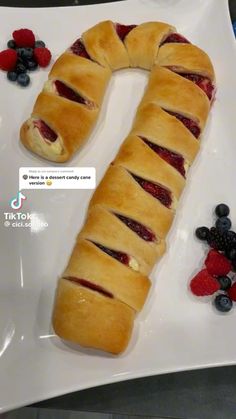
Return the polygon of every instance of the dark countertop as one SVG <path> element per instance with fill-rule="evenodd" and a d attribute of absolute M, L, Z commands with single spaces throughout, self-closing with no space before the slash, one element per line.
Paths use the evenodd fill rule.
<path fill-rule="evenodd" d="M 161 375 L 112 384 L 72 393 L 64 396 L 58 397 L 32 405 L 40 408 L 50 408 L 68 410 L 93 412 L 114 413 L 125 415 L 134 415 L 186 419 L 236 419 L 236 365 L 227 367 L 216 368 Z M 0 0 L 0 6 L 17 7 L 34 7 L 82 5 L 108 2 L 113 0 L 13 0 Z M 236 0 L 229 0 L 232 21 L 236 21 Z"/>

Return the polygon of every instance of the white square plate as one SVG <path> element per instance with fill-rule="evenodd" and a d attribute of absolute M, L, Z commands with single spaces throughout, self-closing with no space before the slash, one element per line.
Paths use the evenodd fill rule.
<path fill-rule="evenodd" d="M 124 2 L 78 7 L 39 9 L 22 9 L 0 8 L 1 46 L 3 50 L 13 30 L 22 27 L 30 27 L 45 41 L 52 51 L 54 60 L 85 30 L 101 20 L 110 19 L 117 22 L 130 24 L 153 20 L 168 22 L 176 26 L 178 31 L 209 54 L 215 67 L 218 87 L 216 99 L 203 137 L 201 150 L 190 172 L 174 224 L 168 237 L 168 250 L 152 275 L 154 284 L 149 299 L 137 320 L 132 340 L 126 353 L 117 358 L 90 350 L 77 350 L 64 344 L 54 335 L 50 325 L 52 307 L 56 282 L 67 262 L 77 233 L 81 227 L 92 191 L 50 190 L 25 191 L 27 198 L 21 211 L 34 213 L 49 224 L 43 231 L 4 227 L 4 212 L 10 212 L 9 201 L 18 191 L 18 168 L 22 166 L 48 166 L 48 163 L 35 157 L 19 145 L 19 127 L 30 113 L 36 96 L 47 77 L 48 70 L 41 70 L 32 75 L 32 85 L 25 90 L 7 81 L 4 73 L 0 71 L 0 143 L 1 191 L 0 238 L 2 246 L 0 268 L 1 275 L 0 298 L 0 412 L 37 401 L 81 389 L 132 378 L 183 370 L 236 363 L 235 309 L 223 316 L 215 312 L 210 303 L 203 303 L 191 297 L 186 285 L 194 272 L 200 268 L 206 250 L 194 237 L 193 232 L 196 226 L 213 222 L 212 209 L 216 203 L 225 201 L 230 205 L 232 219 L 236 225 L 235 170 L 236 144 L 235 140 L 236 126 L 235 110 L 236 72 L 235 47 L 226 0 L 129 0 Z M 68 166 L 96 166 L 98 182 L 130 128 L 133 117 L 147 81 L 148 73 L 137 70 L 123 70 L 115 74 L 109 86 L 97 126 L 88 142 Z"/>

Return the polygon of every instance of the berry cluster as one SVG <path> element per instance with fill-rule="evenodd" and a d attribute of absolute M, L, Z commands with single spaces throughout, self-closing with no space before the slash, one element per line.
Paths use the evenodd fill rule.
<path fill-rule="evenodd" d="M 36 70 L 38 66 L 42 67 L 46 67 L 49 63 L 51 59 L 51 52 L 46 47 L 44 42 L 40 40 L 36 41 L 34 33 L 28 29 L 21 29 L 13 31 L 12 35 L 13 39 L 9 40 L 7 44 L 8 49 L 0 52 L 0 69 L 7 71 L 7 79 L 13 82 L 16 81 L 19 85 L 24 87 L 28 86 L 30 82 L 30 78 L 27 72 Z"/>
<path fill-rule="evenodd" d="M 230 311 L 233 305 L 233 301 L 236 301 L 236 278 L 233 271 L 236 271 L 236 233 L 230 229 L 232 224 L 229 217 L 230 209 L 226 204 L 220 204 L 216 206 L 215 211 L 217 218 L 214 226 L 210 228 L 203 226 L 196 229 L 195 233 L 198 239 L 206 242 L 211 248 L 205 261 L 205 267 L 190 281 L 190 288 L 193 294 L 197 296 L 203 296 L 215 294 L 216 292 L 220 291 L 216 296 L 214 302 L 215 306 L 219 311 L 224 312 Z"/>

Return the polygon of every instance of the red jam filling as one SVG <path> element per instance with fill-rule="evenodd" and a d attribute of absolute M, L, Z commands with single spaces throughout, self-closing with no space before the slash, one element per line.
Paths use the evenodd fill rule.
<path fill-rule="evenodd" d="M 117 214 L 115 214 L 117 217 L 133 231 L 140 236 L 143 240 L 147 241 L 152 242 L 156 241 L 156 237 L 154 233 L 149 229 L 141 224 L 131 219 L 121 215 Z"/>
<path fill-rule="evenodd" d="M 135 175 L 132 175 L 133 177 L 145 191 L 152 195 L 155 198 L 159 200 L 162 204 L 168 208 L 172 207 L 171 206 L 172 200 L 170 191 L 169 191 L 163 187 L 151 182 L 139 177 Z"/>
<path fill-rule="evenodd" d="M 200 133 L 200 129 L 196 122 L 188 118 L 183 116 L 183 115 L 170 111 L 169 111 L 165 109 L 166 112 L 175 117 L 182 122 L 191 133 L 197 138 L 199 137 Z"/>
<path fill-rule="evenodd" d="M 77 284 L 84 286 L 82 287 L 88 288 L 94 291 L 96 291 L 105 296 L 111 298 L 113 298 L 113 295 L 102 287 L 91 282 L 87 280 L 74 277 L 65 277 L 64 279 L 68 280 L 72 282 L 79 283 Z"/>
<path fill-rule="evenodd" d="M 70 48 L 73 53 L 79 56 L 89 59 L 91 59 L 91 58 L 87 52 L 85 47 L 81 39 L 81 37 L 79 40 L 78 38 Z"/>
<path fill-rule="evenodd" d="M 173 33 L 169 35 L 168 34 L 167 38 L 163 41 L 161 45 L 164 45 L 166 43 L 190 43 L 186 38 L 181 35 L 177 33 Z"/>
<path fill-rule="evenodd" d="M 39 130 L 41 135 L 45 138 L 51 142 L 55 142 L 57 139 L 57 135 L 45 122 L 41 120 L 36 120 L 38 121 L 34 121 L 34 126 Z"/>
<path fill-rule="evenodd" d="M 130 259 L 128 255 L 122 252 L 116 251 L 106 247 L 100 244 L 93 242 L 94 244 L 104 252 L 108 254 L 110 256 L 114 258 L 120 262 L 126 265 L 129 265 L 129 259 Z"/>
<path fill-rule="evenodd" d="M 131 30 L 135 28 L 138 25 L 125 25 L 119 24 L 117 23 L 115 27 L 116 29 L 117 34 L 121 40 L 122 41 L 124 41 L 125 38 Z"/>
<path fill-rule="evenodd" d="M 184 157 L 179 154 L 171 151 L 165 148 L 151 142 L 144 138 L 141 139 L 155 152 L 164 160 L 171 165 L 184 177 L 185 177 Z"/>
<path fill-rule="evenodd" d="M 61 96 L 72 101 L 83 104 L 86 104 L 86 100 L 72 89 L 62 82 L 58 80 L 57 79 L 54 83 L 58 93 Z"/>
<path fill-rule="evenodd" d="M 202 89 L 207 96 L 208 96 L 209 100 L 212 100 L 213 95 L 214 91 L 214 86 L 209 78 L 199 75 L 195 74 L 185 73 L 178 73 L 182 76 L 190 80 Z"/>

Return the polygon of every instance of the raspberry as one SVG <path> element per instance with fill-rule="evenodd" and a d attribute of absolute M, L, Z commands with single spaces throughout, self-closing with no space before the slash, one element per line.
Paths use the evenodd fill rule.
<path fill-rule="evenodd" d="M 8 49 L 1 52 L 0 53 L 0 69 L 7 71 L 10 71 L 14 69 L 17 61 L 17 53 L 15 50 L 11 49 Z"/>
<path fill-rule="evenodd" d="M 208 272 L 212 275 L 216 275 L 223 276 L 228 274 L 232 268 L 231 262 L 222 254 L 220 253 L 215 250 L 210 250 L 206 259 L 205 264 Z"/>
<path fill-rule="evenodd" d="M 34 49 L 34 57 L 37 62 L 38 63 L 40 67 L 46 67 L 49 63 L 51 59 L 51 52 L 46 48 L 40 47 Z"/>
<path fill-rule="evenodd" d="M 34 47 L 35 41 L 35 37 L 32 31 L 28 29 L 18 29 L 20 30 L 15 30 L 12 35 L 18 47 Z"/>
<path fill-rule="evenodd" d="M 228 294 L 231 299 L 231 300 L 236 301 L 236 282 L 230 287 L 232 288 L 229 288 L 227 292 Z"/>
<path fill-rule="evenodd" d="M 206 269 L 202 269 L 191 281 L 190 284 L 190 288 L 193 294 L 197 296 L 202 296 L 211 295 L 215 293 L 215 292 L 219 290 L 220 286 L 219 282 L 212 276 L 209 273 Z"/>

